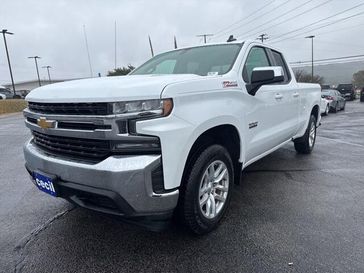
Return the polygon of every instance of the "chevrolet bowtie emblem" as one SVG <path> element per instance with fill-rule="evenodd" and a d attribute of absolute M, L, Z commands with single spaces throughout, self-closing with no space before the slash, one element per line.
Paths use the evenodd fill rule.
<path fill-rule="evenodd" d="M 44 117 L 41 117 L 37 119 L 37 125 L 41 127 L 43 129 L 55 128 L 56 122 L 57 121 L 52 120 L 48 120 Z"/>

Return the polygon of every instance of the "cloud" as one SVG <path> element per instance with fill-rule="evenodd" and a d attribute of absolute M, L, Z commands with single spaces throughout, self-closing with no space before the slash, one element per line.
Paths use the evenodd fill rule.
<path fill-rule="evenodd" d="M 247 25 L 247 19 L 231 34 L 236 34 L 247 32 L 254 34 L 253 28 L 289 10 L 302 4 L 308 0 L 292 1 L 284 5 L 285 0 L 276 0 L 269 13 L 260 17 L 264 10 L 258 11 L 255 16 L 250 14 L 270 1 L 238 0 L 227 0 L 223 1 L 211 0 L 191 0 L 179 1 L 155 0 L 151 1 L 143 0 L 126 1 L 110 0 L 106 1 L 94 0 L 67 1 L 27 0 L 2 0 L 0 15 L 0 28 L 6 28 L 16 34 L 7 38 L 13 69 L 15 81 L 36 79 L 36 75 L 33 60 L 26 58 L 35 54 L 43 57 L 39 61 L 40 66 L 50 65 L 53 78 L 89 77 L 89 71 L 86 48 L 83 33 L 83 24 L 86 28 L 94 76 L 99 72 L 104 75 L 114 67 L 114 22 L 117 21 L 117 66 L 124 66 L 128 64 L 139 65 L 150 58 L 148 35 L 151 36 L 155 52 L 159 53 L 173 48 L 173 36 L 176 35 L 179 46 L 192 46 L 203 42 L 195 35 L 205 33 L 214 33 L 247 16 L 258 18 Z M 362 53 L 363 36 L 357 34 L 359 30 L 358 26 L 363 23 L 363 16 L 320 30 L 328 32 L 315 40 L 315 56 L 322 58 Z M 348 0 L 346 1 L 334 1 L 285 24 L 269 29 L 273 23 L 267 24 L 267 33 L 272 37 L 308 24 L 360 3 L 360 1 Z M 292 61 L 310 59 L 310 45 L 308 40 L 299 37 L 294 39 L 275 44 L 275 46 L 281 48 Z M 0 45 L 0 83 L 6 83 L 10 81 L 4 47 L 1 40 Z M 305 5 L 306 10 L 325 1 L 324 0 L 315 0 Z M 231 32 L 227 32 L 218 41 L 224 41 Z M 41 69 L 41 78 L 46 78 L 46 69 Z M 347 14 L 353 14 L 364 9 L 362 7 Z M 348 29 L 335 32 L 339 27 Z M 296 14 L 304 9 L 297 9 Z M 321 31 L 315 31 L 315 35 Z"/>

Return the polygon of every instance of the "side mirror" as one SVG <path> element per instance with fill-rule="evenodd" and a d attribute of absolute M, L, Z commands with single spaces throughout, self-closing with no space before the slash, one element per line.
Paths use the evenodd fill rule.
<path fill-rule="evenodd" d="M 284 72 L 282 67 L 278 66 L 275 67 L 258 67 L 253 69 L 251 77 L 251 83 L 246 85 L 247 89 L 247 90 L 250 95 L 254 96 L 261 86 L 265 85 L 284 81 Z"/>

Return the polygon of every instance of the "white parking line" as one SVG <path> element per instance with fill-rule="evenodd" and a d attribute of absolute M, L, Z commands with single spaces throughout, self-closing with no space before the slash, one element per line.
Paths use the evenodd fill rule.
<path fill-rule="evenodd" d="M 323 138 L 330 140 L 334 142 L 345 144 L 358 147 L 364 148 L 364 145 L 353 143 L 351 143 L 335 139 L 330 138 L 326 137 L 320 136 L 318 137 Z"/>

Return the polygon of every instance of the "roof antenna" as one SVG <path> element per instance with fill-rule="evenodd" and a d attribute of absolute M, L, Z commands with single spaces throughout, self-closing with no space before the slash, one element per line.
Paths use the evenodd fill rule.
<path fill-rule="evenodd" d="M 232 42 L 237 40 L 236 37 L 235 39 L 233 35 L 230 35 L 227 41 L 228 42 Z"/>

